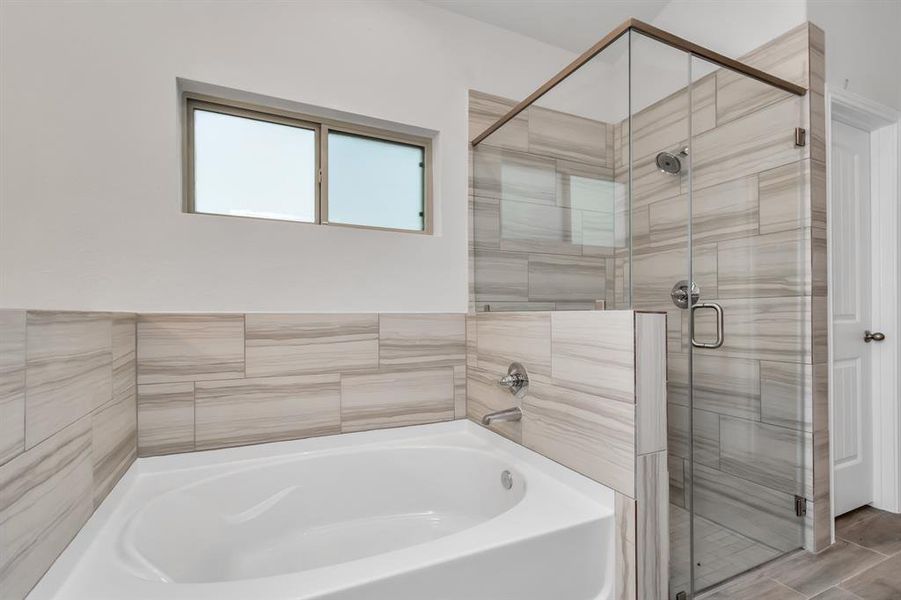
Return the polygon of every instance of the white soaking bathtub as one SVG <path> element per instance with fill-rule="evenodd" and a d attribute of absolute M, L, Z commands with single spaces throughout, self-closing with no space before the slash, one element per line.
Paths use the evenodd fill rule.
<path fill-rule="evenodd" d="M 614 496 L 611 490 L 469 422 L 456 422 L 358 433 L 138 460 L 29 596 L 31 600 L 610 600 L 614 592 Z M 513 484 L 508 490 L 502 481 L 507 470 Z"/>

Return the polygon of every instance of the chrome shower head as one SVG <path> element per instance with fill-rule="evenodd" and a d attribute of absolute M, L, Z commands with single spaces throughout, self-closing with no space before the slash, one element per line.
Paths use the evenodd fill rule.
<path fill-rule="evenodd" d="M 672 153 L 666 152 L 659 152 L 656 157 L 656 164 L 659 170 L 663 172 L 675 175 L 680 173 L 682 167 L 680 158 Z"/>

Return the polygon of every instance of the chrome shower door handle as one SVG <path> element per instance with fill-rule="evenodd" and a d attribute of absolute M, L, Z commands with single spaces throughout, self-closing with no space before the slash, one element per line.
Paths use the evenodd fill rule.
<path fill-rule="evenodd" d="M 714 310 L 716 317 L 716 340 L 713 342 L 699 342 L 694 339 L 694 327 L 692 327 L 692 335 L 691 342 L 692 346 L 697 348 L 714 349 L 721 347 L 724 342 L 724 323 L 723 308 L 718 303 L 710 302 L 694 304 L 691 309 L 691 318 L 694 319 L 695 310 L 704 309 Z"/>

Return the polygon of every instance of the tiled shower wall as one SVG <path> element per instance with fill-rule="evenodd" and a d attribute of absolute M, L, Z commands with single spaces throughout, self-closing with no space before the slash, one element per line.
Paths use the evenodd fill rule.
<path fill-rule="evenodd" d="M 449 420 L 465 415 L 465 316 L 456 314 L 140 314 L 137 327 L 138 449 L 141 456 L 199 450 Z"/>
<path fill-rule="evenodd" d="M 473 150 L 471 201 L 471 289 L 477 311 L 489 306 L 491 311 L 592 309 L 612 301 L 614 253 L 617 243 L 614 236 L 613 127 L 607 123 L 532 105 Z M 514 105 L 512 101 L 471 90 L 470 95 L 470 136 L 480 133 Z"/>
<path fill-rule="evenodd" d="M 639 313 L 631 311 L 531 312 L 485 312 L 467 316 L 467 416 L 478 423 L 485 413 L 520 405 L 523 415 L 521 422 L 495 424 L 490 429 L 616 490 L 616 600 L 665 598 L 668 574 L 666 429 L 665 412 L 665 315 L 658 313 Z M 530 377 L 529 391 L 521 401 L 496 384 L 513 361 L 523 363 Z"/>
<path fill-rule="evenodd" d="M 136 457 L 135 362 L 135 316 L 128 314 L 0 310 L 0 596 L 5 600 L 17 600 L 23 598 L 72 539 Z"/>
<path fill-rule="evenodd" d="M 598 144 L 613 132 L 613 149 L 603 166 L 613 169 L 613 184 L 606 181 L 609 171 L 594 170 L 595 184 L 580 183 L 593 211 L 580 214 L 570 202 L 572 179 L 560 165 L 565 156 L 589 164 L 588 143 L 570 131 L 552 144 L 536 144 L 531 124 L 545 109 L 532 107 L 490 136 L 474 150 L 472 193 L 471 294 L 472 310 L 559 310 L 571 307 L 588 308 L 603 290 L 607 308 L 660 310 L 668 312 L 670 458 L 673 503 L 685 507 L 683 476 L 688 456 L 688 323 L 683 313 L 668 298 L 674 282 L 687 276 L 688 177 L 660 174 L 653 162 L 658 151 L 677 152 L 691 140 L 693 269 L 704 299 L 718 301 L 725 309 L 726 344 L 719 350 L 696 350 L 695 381 L 696 506 L 720 525 L 762 542 L 774 555 L 801 542 L 794 510 L 795 492 L 809 499 L 805 547 L 818 550 L 829 544 L 830 525 L 826 369 L 825 135 L 823 32 L 806 23 L 742 58 L 747 63 L 809 88 L 807 96 L 798 97 L 726 70 L 716 71 L 694 82 L 690 101 L 685 89 L 632 115 L 632 209 L 624 205 L 630 180 L 628 122 L 601 124 L 583 128 Z M 514 101 L 470 92 L 470 129 L 472 138 L 513 107 Z M 583 244 L 585 235 L 570 224 L 584 222 L 589 213 L 613 242 L 593 267 Z M 712 336 L 712 321 L 702 312 L 697 319 L 698 338 Z M 807 146 L 795 147 L 794 128 L 807 128 Z M 550 285 L 542 280 L 541 264 L 547 262 Z M 531 252 L 526 258 L 518 244 L 525 239 Z M 631 222 L 631 245 L 623 233 Z M 606 208 L 613 199 L 612 221 Z M 496 164 L 505 160 L 506 175 Z"/>

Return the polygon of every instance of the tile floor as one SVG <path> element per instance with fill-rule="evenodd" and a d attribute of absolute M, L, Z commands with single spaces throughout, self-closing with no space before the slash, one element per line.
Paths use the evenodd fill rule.
<path fill-rule="evenodd" d="M 901 515 L 891 514 L 867 506 L 837 518 L 836 524 L 836 543 L 817 555 L 799 551 L 739 577 L 699 597 L 704 600 L 901 600 Z"/>
<path fill-rule="evenodd" d="M 696 565 L 695 569 L 696 587 L 702 589 L 712 586 L 778 557 L 781 552 L 697 515 L 695 521 Z M 689 518 L 688 511 L 675 505 L 670 505 L 670 544 L 671 548 L 670 589 L 671 600 L 677 592 L 688 589 L 689 571 Z"/>

